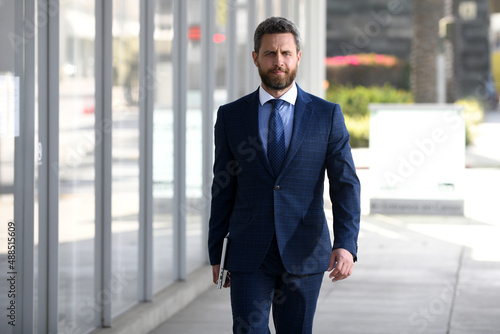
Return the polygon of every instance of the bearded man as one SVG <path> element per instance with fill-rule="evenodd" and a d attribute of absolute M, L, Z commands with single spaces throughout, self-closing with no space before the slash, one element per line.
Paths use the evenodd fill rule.
<path fill-rule="evenodd" d="M 357 256 L 357 242 L 360 218 L 360 186 L 352 159 L 349 138 L 340 106 L 305 92 L 294 82 L 302 54 L 300 33 L 294 23 L 284 18 L 272 17 L 262 22 L 255 31 L 252 57 L 261 78 L 261 85 L 255 92 L 219 108 L 215 128 L 215 157 L 208 245 L 214 283 L 218 283 L 223 240 L 227 234 L 229 240 L 224 264 L 230 274 L 223 286 L 230 287 L 234 333 L 269 333 L 269 317 L 271 306 L 276 334 L 312 333 L 313 319 L 320 289 L 325 271 L 330 271 L 329 277 L 334 283 L 351 275 Z M 332 244 L 324 210 L 324 186 L 325 170 L 328 176 L 330 197 L 334 216 L 333 229 L 334 239 Z"/>

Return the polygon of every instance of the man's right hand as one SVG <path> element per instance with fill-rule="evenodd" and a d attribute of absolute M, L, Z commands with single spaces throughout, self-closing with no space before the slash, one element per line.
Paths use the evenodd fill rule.
<path fill-rule="evenodd" d="M 220 269 L 220 265 L 213 265 L 212 268 L 213 276 L 213 280 L 214 284 L 218 284 L 219 273 Z M 230 275 L 228 271 L 223 287 L 226 288 L 230 287 Z"/>

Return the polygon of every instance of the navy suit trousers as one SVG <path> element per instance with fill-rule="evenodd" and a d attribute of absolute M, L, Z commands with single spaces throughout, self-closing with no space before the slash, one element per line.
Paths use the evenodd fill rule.
<path fill-rule="evenodd" d="M 287 272 L 284 267 L 280 256 L 275 236 L 264 261 L 257 271 L 249 273 L 231 271 L 231 299 L 233 318 L 233 334 L 265 334 L 270 333 L 268 325 L 271 305 L 276 334 L 308 334 L 312 333 L 313 318 L 324 273 L 305 275 L 294 275 Z"/>

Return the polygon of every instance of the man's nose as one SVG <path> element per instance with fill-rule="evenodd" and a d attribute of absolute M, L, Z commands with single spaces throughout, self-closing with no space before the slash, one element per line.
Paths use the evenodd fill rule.
<path fill-rule="evenodd" d="M 280 52 L 277 52 L 276 54 L 275 61 L 275 65 L 280 66 L 284 65 L 283 64 L 284 57 L 283 56 Z"/>

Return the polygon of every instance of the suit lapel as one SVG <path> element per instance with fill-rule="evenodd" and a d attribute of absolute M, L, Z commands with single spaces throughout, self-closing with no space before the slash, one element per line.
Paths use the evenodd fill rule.
<path fill-rule="evenodd" d="M 262 141 L 260 137 L 259 126 L 258 111 L 259 113 L 259 90 L 257 89 L 254 93 L 249 96 L 247 100 L 248 105 L 247 110 L 243 114 L 244 126 L 247 136 L 246 140 L 249 142 L 258 143 L 256 147 L 252 147 L 256 149 L 256 154 L 269 173 L 273 175 L 272 167 L 271 167 L 267 158 L 264 151 Z"/>
<path fill-rule="evenodd" d="M 294 126 L 291 140 L 282 168 L 282 173 L 290 163 L 297 152 L 307 132 L 313 113 L 313 108 L 311 100 L 303 90 L 297 85 L 298 92 L 294 112 Z"/>
<path fill-rule="evenodd" d="M 282 168 L 281 175 L 297 152 L 307 132 L 313 113 L 313 108 L 310 97 L 297 85 L 298 92 L 294 112 L 294 126 L 291 141 Z M 259 98 L 258 89 L 252 94 L 247 99 L 248 106 L 247 111 L 243 113 L 244 126 L 247 136 L 247 141 L 257 142 L 259 147 L 255 147 L 257 155 L 271 176 L 274 175 L 271 167 L 263 149 L 262 148 L 263 145 L 260 137 L 258 116 L 259 104 Z"/>

